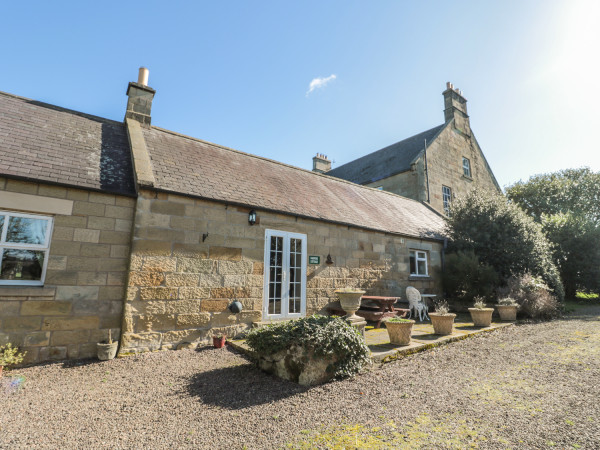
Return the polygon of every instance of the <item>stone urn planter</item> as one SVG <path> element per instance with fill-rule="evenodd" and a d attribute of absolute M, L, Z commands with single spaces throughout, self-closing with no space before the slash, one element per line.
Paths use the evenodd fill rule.
<path fill-rule="evenodd" d="M 475 326 L 480 327 L 490 327 L 492 319 L 492 315 L 494 310 L 493 308 L 468 308 L 471 315 L 472 320 Z"/>
<path fill-rule="evenodd" d="M 358 309 L 360 309 L 362 296 L 366 293 L 366 291 L 357 289 L 341 289 L 335 291 L 339 299 L 342 309 L 347 313 L 344 317 L 347 321 L 354 322 L 363 321 L 363 319 L 355 314 Z"/>
<path fill-rule="evenodd" d="M 412 327 L 415 322 L 414 320 L 395 318 L 384 321 L 389 337 L 391 345 L 392 344 L 404 346 L 410 344 L 411 339 Z"/>
<path fill-rule="evenodd" d="M 434 313 L 429 313 L 430 318 L 434 329 L 434 333 L 440 335 L 448 335 L 452 334 L 454 321 L 456 314 L 452 313 L 446 313 L 444 314 L 436 312 Z"/>
<path fill-rule="evenodd" d="M 112 341 L 111 330 L 109 330 L 108 341 L 104 342 L 97 343 L 97 355 L 98 359 L 103 361 L 110 360 L 114 359 L 116 355 L 118 347 L 118 341 Z"/>

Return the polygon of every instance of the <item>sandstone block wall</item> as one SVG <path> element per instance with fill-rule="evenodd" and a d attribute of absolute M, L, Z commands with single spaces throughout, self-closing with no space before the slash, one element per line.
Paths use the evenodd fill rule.
<path fill-rule="evenodd" d="M 258 223 L 252 227 L 248 223 L 249 209 L 175 195 L 143 190 L 138 198 L 131 255 L 130 270 L 123 324 L 122 353 L 174 348 L 184 343 L 203 344 L 218 332 L 234 336 L 255 322 L 263 320 L 263 286 L 265 230 L 270 229 L 307 234 L 308 255 L 321 255 L 321 264 L 307 266 L 307 314 L 319 312 L 336 299 L 334 290 L 343 287 L 364 287 L 371 295 L 391 295 L 405 297 L 404 290 L 409 284 L 423 291 L 440 294 L 441 244 L 437 242 L 416 240 L 367 231 L 279 214 L 258 211 Z M 409 279 L 409 249 L 421 249 L 429 252 L 431 277 Z M 239 300 L 245 309 L 239 314 L 231 314 L 226 307 L 234 300 Z M 332 267 L 325 264 L 326 256 L 330 253 L 334 261 Z"/>
<path fill-rule="evenodd" d="M 123 303 L 129 258 L 129 250 L 135 199 L 78 189 L 0 178 L 0 195 L 4 192 L 22 193 L 49 198 L 67 199 L 73 202 L 72 215 L 55 215 L 45 282 L 43 287 L 0 286 L 0 345 L 9 342 L 19 346 L 27 352 L 26 363 L 57 359 L 91 357 L 96 355 L 96 343 L 105 339 L 110 328 L 114 338 L 119 339 Z M 23 209 L 25 213 L 40 213 Z"/>

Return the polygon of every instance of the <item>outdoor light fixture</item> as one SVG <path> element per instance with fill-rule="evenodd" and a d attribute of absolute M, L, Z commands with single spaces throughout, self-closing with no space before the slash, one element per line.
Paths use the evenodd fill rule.
<path fill-rule="evenodd" d="M 242 312 L 243 306 L 238 300 L 234 300 L 228 307 L 229 311 L 235 314 Z"/>
<path fill-rule="evenodd" d="M 256 222 L 257 215 L 255 210 L 251 210 L 248 217 L 248 221 L 250 225 L 254 225 Z"/>
<path fill-rule="evenodd" d="M 332 259 L 331 255 L 329 254 L 328 254 L 326 259 L 326 263 L 327 265 L 331 265 L 335 262 Z"/>

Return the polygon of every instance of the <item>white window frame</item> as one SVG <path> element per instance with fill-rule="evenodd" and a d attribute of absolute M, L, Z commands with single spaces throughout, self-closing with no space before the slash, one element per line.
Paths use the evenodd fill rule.
<path fill-rule="evenodd" d="M 307 238 L 306 234 L 295 233 L 276 230 L 265 229 L 264 262 L 263 307 L 263 318 L 270 320 L 298 318 L 306 315 L 306 282 L 307 260 Z M 271 237 L 283 237 L 282 276 L 283 283 L 281 293 L 281 314 L 269 314 L 269 293 L 270 271 L 270 247 Z M 290 244 L 290 239 L 297 239 L 301 240 L 302 255 L 301 262 L 301 301 L 299 313 L 289 313 L 289 266 Z"/>
<path fill-rule="evenodd" d="M 410 269 L 410 260 L 409 263 L 409 271 L 411 271 L 410 275 L 418 277 L 429 277 L 428 270 L 428 256 L 426 251 L 420 250 L 409 250 L 409 259 L 414 253 L 415 263 L 415 272 L 413 273 Z M 425 264 L 425 273 L 420 275 L 419 270 L 419 262 L 424 260 Z"/>
<path fill-rule="evenodd" d="M 49 256 L 49 251 L 53 226 L 53 217 L 43 215 L 18 213 L 10 211 L 0 210 L 0 216 L 4 216 L 4 222 L 0 232 L 0 270 L 5 249 L 15 249 L 43 251 L 45 254 L 40 280 L 4 280 L 0 279 L 0 286 L 43 286 L 44 284 Z M 11 243 L 6 241 L 8 229 L 9 217 L 18 217 L 47 220 L 48 222 L 45 237 L 45 242 L 41 244 Z"/>
<path fill-rule="evenodd" d="M 464 157 L 463 158 L 463 175 L 469 178 L 472 178 L 471 170 L 470 161 L 468 158 Z"/>
<path fill-rule="evenodd" d="M 452 190 L 450 187 L 443 185 L 442 188 L 442 193 L 443 207 L 445 214 L 449 216 L 450 214 L 450 207 L 452 200 Z"/>

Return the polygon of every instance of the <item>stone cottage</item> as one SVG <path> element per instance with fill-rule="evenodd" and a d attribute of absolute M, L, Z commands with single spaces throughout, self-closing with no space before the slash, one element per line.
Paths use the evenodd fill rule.
<path fill-rule="evenodd" d="M 313 158 L 313 170 L 356 183 L 387 191 L 430 204 L 434 209 L 444 214 L 448 214 L 452 199 L 464 195 L 475 187 L 502 192 L 472 131 L 466 105 L 467 101 L 460 90 L 455 88 L 451 83 L 447 83 L 447 89 L 443 92 L 444 102 L 444 124 L 438 126 L 374 152 L 331 170 L 331 162 L 326 156 L 319 154 Z"/>
<path fill-rule="evenodd" d="M 143 69 L 137 83 L 129 83 L 125 122 L 111 121 L 6 94 L 0 94 L 0 225 L 2 230 L 0 284 L 0 342 L 13 342 L 28 351 L 29 361 L 94 356 L 96 343 L 110 331 L 121 339 L 120 354 L 202 344 L 217 332 L 232 336 L 257 322 L 289 319 L 323 311 L 335 298 L 334 289 L 351 286 L 365 288 L 370 294 L 403 296 L 407 284 L 441 295 L 440 275 L 443 255 L 443 217 L 422 202 L 298 168 L 165 130 L 151 124 L 151 108 L 155 91 L 147 86 L 147 71 Z M 244 308 L 235 315 L 228 308 L 237 299 Z"/>

